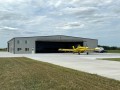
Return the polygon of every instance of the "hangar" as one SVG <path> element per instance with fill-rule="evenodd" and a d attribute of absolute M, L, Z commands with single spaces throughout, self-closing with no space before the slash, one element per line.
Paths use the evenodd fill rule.
<path fill-rule="evenodd" d="M 26 37 L 16 37 L 8 41 L 8 52 L 16 54 L 21 54 L 36 53 L 57 53 L 59 48 L 72 48 L 73 45 L 76 46 L 78 45 L 85 46 L 87 45 L 88 47 L 93 48 L 97 47 L 98 43 L 98 40 L 96 39 L 85 38 L 77 37 L 68 36 L 60 35 L 54 35 L 52 36 L 42 36 Z"/>

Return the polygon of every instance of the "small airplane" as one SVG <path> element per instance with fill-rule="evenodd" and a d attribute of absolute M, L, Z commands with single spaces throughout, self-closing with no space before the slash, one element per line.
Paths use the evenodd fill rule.
<path fill-rule="evenodd" d="M 94 52 L 102 53 L 106 52 L 103 47 L 96 47 L 94 50 Z"/>
<path fill-rule="evenodd" d="M 69 52 L 78 53 L 80 56 L 80 53 L 82 53 L 86 52 L 87 56 L 88 55 L 90 51 L 94 51 L 95 50 L 88 47 L 85 47 L 78 45 L 76 49 L 73 45 L 72 48 L 73 49 L 63 49 L 61 48 L 57 50 L 60 51 Z"/>

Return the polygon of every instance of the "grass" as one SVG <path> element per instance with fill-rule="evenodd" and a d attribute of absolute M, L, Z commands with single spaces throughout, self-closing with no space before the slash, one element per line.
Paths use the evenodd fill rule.
<path fill-rule="evenodd" d="M 74 70 L 66 68 L 61 67 L 56 65 L 54 65 L 47 63 L 37 61 L 23 57 L 21 58 L 0 58 L 0 90 L 120 90 L 120 81 L 115 81 L 117 80 L 110 79 L 93 74 L 90 74 Z"/>
<path fill-rule="evenodd" d="M 120 58 L 103 58 L 98 60 L 105 60 L 116 61 L 120 61 Z"/>
<path fill-rule="evenodd" d="M 120 50 L 107 50 L 108 53 L 120 53 Z"/>

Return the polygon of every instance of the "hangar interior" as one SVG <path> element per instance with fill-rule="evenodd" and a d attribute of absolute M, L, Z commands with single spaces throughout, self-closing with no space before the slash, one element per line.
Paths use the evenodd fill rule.
<path fill-rule="evenodd" d="M 80 45 L 83 46 L 83 42 L 82 41 L 80 42 L 59 42 L 45 41 L 36 41 L 35 44 L 35 53 L 59 53 L 58 49 L 60 48 L 64 48 L 68 49 L 72 48 L 72 46 L 78 47 L 76 46 Z"/>

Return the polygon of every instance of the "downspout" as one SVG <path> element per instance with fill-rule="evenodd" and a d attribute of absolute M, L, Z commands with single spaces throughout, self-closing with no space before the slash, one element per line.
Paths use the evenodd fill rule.
<path fill-rule="evenodd" d="M 14 39 L 14 55 L 15 53 L 15 37 Z"/>

